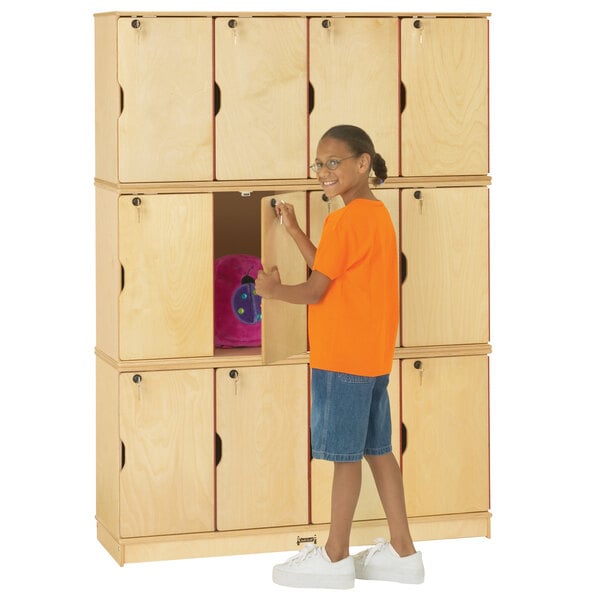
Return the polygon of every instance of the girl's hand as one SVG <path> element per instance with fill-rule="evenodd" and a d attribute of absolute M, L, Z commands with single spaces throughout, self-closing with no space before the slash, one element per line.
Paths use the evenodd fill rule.
<path fill-rule="evenodd" d="M 295 214 L 294 206 L 292 204 L 288 204 L 280 200 L 275 207 L 275 212 L 278 218 L 282 218 L 282 221 L 285 226 L 287 231 L 290 232 L 299 229 L 299 226 Z"/>
<path fill-rule="evenodd" d="M 276 290 L 281 284 L 280 275 L 277 267 L 273 267 L 273 269 L 268 273 L 262 270 L 259 270 L 255 282 L 255 289 L 257 294 L 263 298 L 269 299 L 274 297 Z"/>

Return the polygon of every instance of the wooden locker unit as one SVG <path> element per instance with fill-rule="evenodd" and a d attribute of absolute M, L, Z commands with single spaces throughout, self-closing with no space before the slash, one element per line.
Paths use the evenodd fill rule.
<path fill-rule="evenodd" d="M 97 271 L 98 275 L 98 348 L 117 360 L 204 356 L 213 355 L 213 280 L 212 195 L 207 193 L 185 194 L 123 194 L 98 188 L 96 205 L 98 229 Z"/>
<path fill-rule="evenodd" d="M 338 17 L 309 19 L 310 36 L 309 61 L 311 92 L 310 135 L 310 149 L 315 148 L 321 136 L 332 124 L 345 123 L 357 125 L 367 131 L 372 138 L 377 140 L 377 150 L 386 161 L 389 176 L 399 176 L 399 149 L 398 145 L 399 123 L 398 19 L 389 16 L 382 18 L 351 18 Z"/>
<path fill-rule="evenodd" d="M 402 176 L 487 174 L 489 170 L 488 148 L 488 23 L 484 18 L 401 18 L 401 75 L 404 93 L 401 127 L 401 172 Z"/>
<path fill-rule="evenodd" d="M 221 531 L 302 524 L 308 524 L 308 466 L 307 455 L 309 451 L 307 364 L 216 369 L 216 432 L 220 439 L 222 456 L 217 466 L 217 529 Z"/>
<path fill-rule="evenodd" d="M 407 277 L 400 290 L 400 324 L 390 382 L 394 453 L 404 469 L 410 527 L 415 540 L 490 535 L 488 410 L 489 298 L 488 203 L 487 14 L 289 13 L 228 14 L 139 12 L 95 14 L 96 67 L 97 479 L 97 537 L 118 563 L 295 549 L 305 541 L 325 542 L 328 530 L 332 465 L 310 457 L 310 378 L 306 307 L 269 300 L 262 301 L 262 346 L 254 348 L 214 348 L 214 259 L 230 254 L 255 254 L 267 270 L 277 265 L 284 283 L 303 283 L 310 271 L 273 209 L 273 202 L 292 203 L 300 225 L 318 245 L 326 215 L 344 206 L 339 197 L 327 200 L 310 168 L 319 138 L 330 126 L 345 122 L 363 126 L 388 164 L 388 178 L 374 193 L 386 205 L 398 233 L 398 248 L 406 255 Z M 386 521 L 366 462 L 363 487 L 350 542 L 359 546 L 388 535 Z"/>
<path fill-rule="evenodd" d="M 403 458 L 403 471 L 408 515 L 412 517 L 439 514 L 450 514 L 487 511 L 489 507 L 488 391 L 488 356 L 463 356 L 459 357 L 441 357 L 402 361 L 402 419 L 406 426 L 408 442 Z"/>
<path fill-rule="evenodd" d="M 215 18 L 215 81 L 219 97 L 215 120 L 216 152 L 216 180 L 305 178 L 307 171 L 307 135 L 306 124 L 308 105 L 306 86 L 307 79 L 306 52 L 306 20 L 299 17 L 274 18 L 270 17 L 234 18 Z"/>
<path fill-rule="evenodd" d="M 407 276 L 402 286 L 402 345 L 408 347 L 452 344 L 487 343 L 489 339 L 489 255 L 488 188 L 473 187 L 467 188 L 456 187 L 431 189 L 403 189 L 401 195 L 401 248 L 406 258 Z"/>

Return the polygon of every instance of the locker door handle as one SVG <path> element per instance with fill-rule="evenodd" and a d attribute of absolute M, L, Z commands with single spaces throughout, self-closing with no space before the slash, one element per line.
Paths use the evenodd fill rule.
<path fill-rule="evenodd" d="M 221 106 L 221 91 L 219 86 L 217 82 L 214 82 L 214 116 L 215 116 L 219 113 Z"/>
<path fill-rule="evenodd" d="M 401 454 L 404 454 L 406 450 L 407 446 L 407 429 L 404 423 L 402 421 L 401 426 Z"/>
<path fill-rule="evenodd" d="M 406 104 L 406 88 L 403 82 L 400 82 L 400 113 L 401 113 L 405 110 Z"/>
<path fill-rule="evenodd" d="M 406 256 L 402 251 L 401 256 L 400 274 L 401 280 L 401 285 L 406 280 L 407 274 L 407 260 Z"/>
<path fill-rule="evenodd" d="M 124 442 L 121 439 L 121 464 L 120 469 L 123 470 L 126 460 L 126 450 Z"/>
<path fill-rule="evenodd" d="M 221 460 L 222 456 L 222 440 L 218 433 L 215 433 L 215 466 L 218 466 Z"/>
<path fill-rule="evenodd" d="M 308 114 L 310 115 L 312 112 L 314 108 L 315 100 L 315 96 L 314 87 L 311 82 L 309 82 L 308 87 Z"/>

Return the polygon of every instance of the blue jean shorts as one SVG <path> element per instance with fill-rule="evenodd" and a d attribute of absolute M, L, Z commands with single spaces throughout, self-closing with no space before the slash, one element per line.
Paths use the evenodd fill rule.
<path fill-rule="evenodd" d="M 316 369 L 312 369 L 311 445 L 313 458 L 328 460 L 338 462 L 351 462 L 360 461 L 364 455 L 383 455 L 392 451 L 391 440 L 391 422 L 389 400 L 387 389 L 390 375 L 367 377 Z"/>

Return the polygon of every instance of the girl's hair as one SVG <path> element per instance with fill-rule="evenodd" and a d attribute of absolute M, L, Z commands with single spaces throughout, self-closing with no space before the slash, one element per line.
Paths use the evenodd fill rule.
<path fill-rule="evenodd" d="M 377 184 L 383 183 L 387 177 L 387 169 L 385 161 L 381 155 L 375 151 L 374 145 L 368 134 L 362 129 L 356 126 L 350 125 L 338 125 L 331 128 L 324 133 L 321 139 L 328 138 L 336 139 L 345 142 L 353 153 L 358 156 L 364 153 L 369 154 L 371 161 L 371 167 L 374 172 L 377 179 Z"/>

